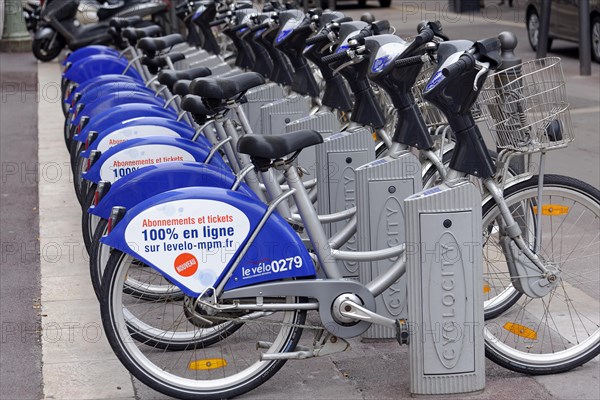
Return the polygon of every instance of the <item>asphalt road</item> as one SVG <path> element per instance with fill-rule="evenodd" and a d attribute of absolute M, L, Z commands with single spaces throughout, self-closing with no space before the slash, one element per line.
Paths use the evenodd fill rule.
<path fill-rule="evenodd" d="M 38 173 L 39 169 L 37 153 L 38 144 L 37 125 L 37 63 L 31 54 L 0 54 L 1 103 L 0 108 L 0 165 L 1 169 L 0 202 L 0 322 L 1 331 L 0 352 L 0 397 L 4 399 L 39 399 L 42 395 L 40 324 L 40 280 L 38 212 Z"/>

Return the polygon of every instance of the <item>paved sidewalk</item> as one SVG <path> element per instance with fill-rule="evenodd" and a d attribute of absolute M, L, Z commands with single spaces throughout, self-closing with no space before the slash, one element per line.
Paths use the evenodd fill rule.
<path fill-rule="evenodd" d="M 46 91 L 39 104 L 39 163 L 55 166 L 57 172 L 39 181 L 39 213 L 40 247 L 44 252 L 41 258 L 42 310 L 42 327 L 44 399 L 162 399 L 166 397 L 149 389 L 133 378 L 121 365 L 106 342 L 99 317 L 99 308 L 90 283 L 86 253 L 81 236 L 81 212 L 73 191 L 67 153 L 62 138 L 63 119 L 58 99 L 51 94 L 59 79 L 59 69 L 57 63 L 39 64 L 38 75 L 41 90 Z M 352 349 L 343 354 L 303 361 L 291 361 L 267 383 L 242 398 L 248 399 L 342 399 L 409 398 L 407 347 L 401 348 L 395 341 L 363 342 L 351 340 Z M 578 77 L 576 61 L 567 58 L 565 64 L 578 139 L 568 150 L 550 159 L 549 168 L 580 177 L 598 187 L 600 170 L 599 163 L 600 145 L 598 141 L 600 86 L 598 82 L 599 68 L 595 64 L 592 77 Z M 596 359 L 569 373 L 554 376 L 532 377 L 505 370 L 488 361 L 486 365 L 487 383 L 485 391 L 471 397 L 477 399 L 534 399 L 548 398 L 571 399 L 597 399 L 600 392 L 600 360 Z M 446 31 L 454 37 L 471 37 L 475 39 L 496 34 L 505 29 L 518 29 L 521 41 L 524 24 L 504 19 L 497 24 L 492 24 L 477 16 L 472 20 L 447 24 Z M 406 16 L 407 1 L 384 13 L 378 9 L 371 9 L 376 15 L 389 17 L 393 25 L 414 27 L 420 18 L 417 12 Z M 517 50 L 524 59 L 532 58 L 523 41 Z M 351 11 L 349 15 L 360 15 L 363 11 Z"/>

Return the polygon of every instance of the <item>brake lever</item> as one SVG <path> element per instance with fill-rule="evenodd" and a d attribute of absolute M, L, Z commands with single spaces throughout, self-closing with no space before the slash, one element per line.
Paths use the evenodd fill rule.
<path fill-rule="evenodd" d="M 479 89 L 477 83 L 479 80 L 479 78 L 488 72 L 490 64 L 487 62 L 482 63 L 478 61 L 476 61 L 476 68 L 480 70 L 479 71 L 476 75 L 474 80 L 473 87 L 474 91 L 478 91 Z"/>
<path fill-rule="evenodd" d="M 365 59 L 365 55 L 356 54 L 358 53 L 354 50 L 347 50 L 348 55 L 351 59 L 348 61 L 344 63 L 334 70 L 333 71 L 333 75 L 335 75 L 339 73 L 339 71 L 351 65 L 357 64 L 361 62 Z"/>

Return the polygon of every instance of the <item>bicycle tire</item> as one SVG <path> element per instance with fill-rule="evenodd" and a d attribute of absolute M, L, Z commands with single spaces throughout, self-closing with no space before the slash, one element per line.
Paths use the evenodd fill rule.
<path fill-rule="evenodd" d="M 573 178 L 557 175 L 545 175 L 543 185 L 542 220 L 531 223 L 537 219 L 538 176 L 509 187 L 504 192 L 505 201 L 524 231 L 524 237 L 529 243 L 530 248 L 535 249 L 535 226 L 541 223 L 540 251 L 536 252 L 543 261 L 554 263 L 559 269 L 557 283 L 548 294 L 540 298 L 533 298 L 523 294 L 516 304 L 493 321 L 486 321 L 485 336 L 486 356 L 497 364 L 514 371 L 535 375 L 552 374 L 568 371 L 587 362 L 600 354 L 600 316 L 597 257 L 600 246 L 598 236 L 600 221 L 600 190 Z M 483 220 L 490 223 L 499 216 L 498 205 L 491 199 L 483 206 Z M 489 263 L 505 263 L 500 253 L 496 253 L 499 257 Z M 487 240 L 498 239 L 491 232 Z"/>
<path fill-rule="evenodd" d="M 260 361 L 259 357 L 263 349 L 256 345 L 259 341 L 257 335 L 265 333 L 268 338 L 270 324 L 258 323 L 258 331 L 252 331 L 250 327 L 255 321 L 246 320 L 241 321 L 246 329 L 239 330 L 230 337 L 222 338 L 217 345 L 202 347 L 191 347 L 184 351 L 175 352 L 161 351 L 131 339 L 124 314 L 133 312 L 133 305 L 125 304 L 128 300 L 123 291 L 123 284 L 128 273 L 127 255 L 119 251 L 115 250 L 111 256 L 103 278 L 103 293 L 101 305 L 101 316 L 107 338 L 113 350 L 123 365 L 137 378 L 148 386 L 164 394 L 182 399 L 212 399 L 229 398 L 248 392 L 265 382 L 284 365 L 285 360 L 276 360 Z M 303 327 L 297 326 L 305 323 L 306 311 L 295 310 L 283 312 L 283 321 L 277 325 L 281 328 L 265 342 L 269 353 L 276 353 L 293 351 L 299 341 Z M 214 361 L 216 370 L 213 375 L 212 369 L 204 370 L 195 366 L 199 364 L 211 368 Z M 288 297 L 288 303 L 300 302 L 302 299 Z M 180 322 L 176 319 L 173 326 L 178 327 Z M 248 362 L 249 355 L 253 357 L 252 361 Z M 145 303 L 147 307 L 153 303 Z M 240 359 L 235 361 L 237 355 Z M 193 368 L 192 372 L 186 371 Z"/>
<path fill-rule="evenodd" d="M 97 225 L 92 238 L 91 243 L 89 266 L 91 282 L 98 301 L 101 301 L 102 297 L 102 292 L 101 285 L 103 272 L 110 256 L 110 248 L 99 241 L 106 234 L 108 221 L 105 219 L 100 219 Z"/>
<path fill-rule="evenodd" d="M 147 301 L 158 301 L 166 299 L 173 301 L 179 300 L 183 298 L 183 293 L 158 273 L 149 267 L 146 268 L 148 272 L 140 279 L 132 276 L 128 279 L 127 284 L 124 289 L 128 295 L 140 299 Z M 112 249 L 99 241 L 107 232 L 107 220 L 100 219 L 97 224 L 91 243 L 90 258 L 89 264 L 90 272 L 90 276 L 94 290 L 100 301 L 102 294 L 102 282 L 104 271 L 109 260 Z"/>
<path fill-rule="evenodd" d="M 93 191 L 89 191 L 86 197 L 83 202 L 82 211 L 82 235 L 84 242 L 85 247 L 88 254 L 91 254 L 94 235 L 99 222 L 100 218 L 88 212 L 89 208 L 92 206 L 95 195 L 95 190 Z"/>

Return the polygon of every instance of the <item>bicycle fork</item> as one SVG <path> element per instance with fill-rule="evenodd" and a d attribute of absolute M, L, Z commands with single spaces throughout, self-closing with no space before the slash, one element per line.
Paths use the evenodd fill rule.
<path fill-rule="evenodd" d="M 523 237 L 523 232 L 519 224 L 514 218 L 506 203 L 502 191 L 492 178 L 487 178 L 483 183 L 497 204 L 501 215 L 499 223 L 501 239 L 500 241 L 514 287 L 528 296 L 534 298 L 542 297 L 548 294 L 559 282 L 559 271 L 557 267 L 544 263 L 535 252 L 531 250 Z M 537 204 L 537 212 L 535 207 L 530 211 L 529 205 L 522 205 L 525 219 L 532 212 L 533 223 L 535 227 L 535 239 L 534 250 L 538 252 L 541 248 L 541 208 L 542 201 L 541 197 L 543 185 L 543 154 L 540 169 Z"/>

